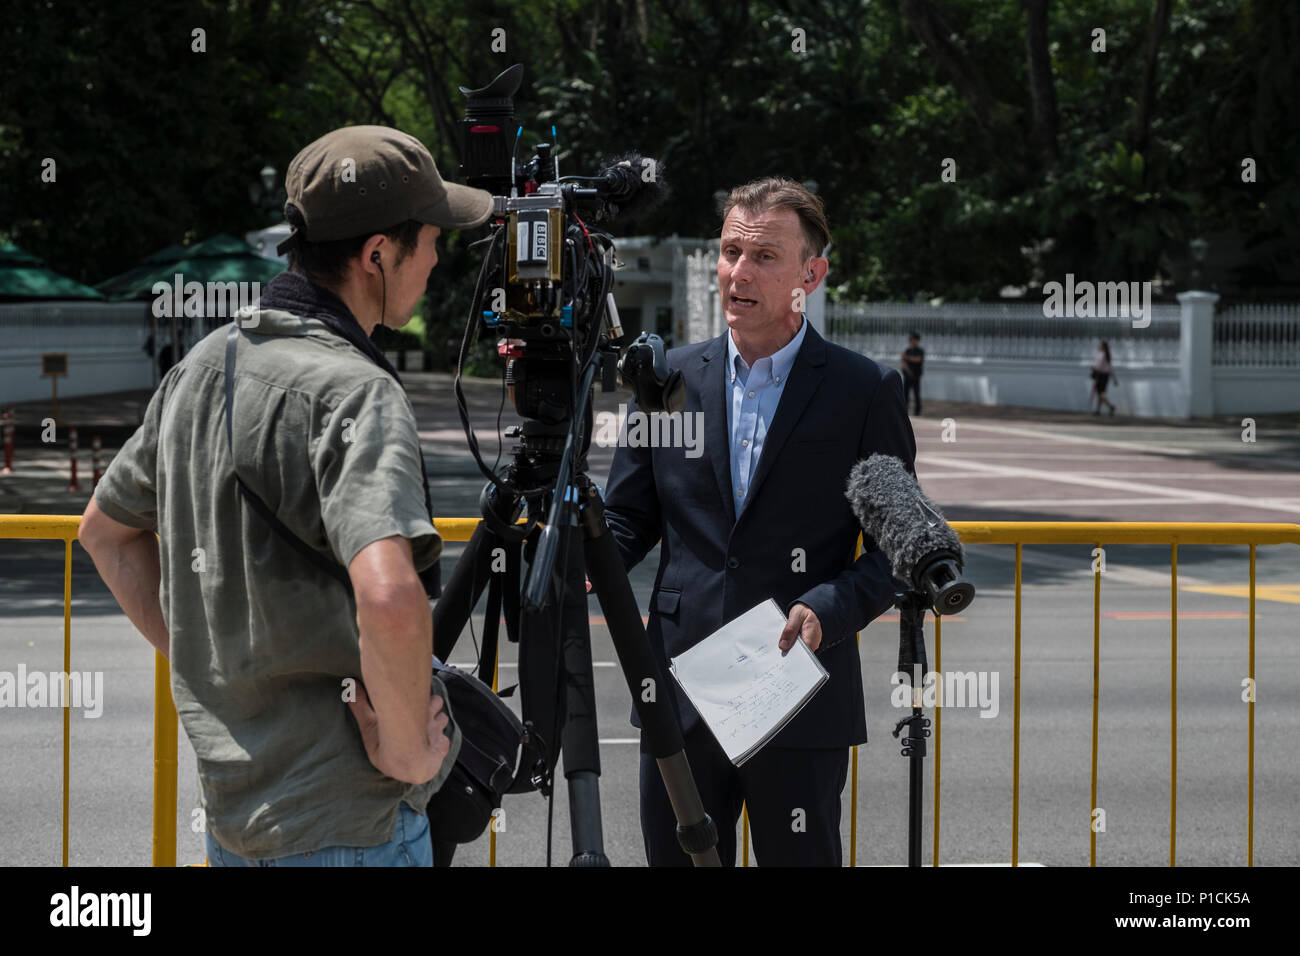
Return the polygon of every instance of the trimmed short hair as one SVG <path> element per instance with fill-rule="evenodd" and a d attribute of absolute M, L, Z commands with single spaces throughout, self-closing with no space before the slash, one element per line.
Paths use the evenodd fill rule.
<path fill-rule="evenodd" d="M 800 221 L 804 238 L 803 249 L 806 258 L 818 257 L 831 239 L 822 199 L 799 183 L 783 177 L 763 177 L 732 189 L 725 202 L 722 211 L 723 223 L 734 208 L 738 207 L 747 214 L 756 215 L 777 208 L 793 209 Z"/>
<path fill-rule="evenodd" d="M 395 244 L 397 250 L 394 265 L 402 263 L 417 247 L 422 224 L 412 219 L 389 228 L 376 230 L 357 237 L 323 242 L 297 241 L 287 252 L 289 271 L 300 274 L 318 285 L 332 288 L 342 283 L 346 277 L 348 262 L 359 255 L 366 241 L 373 235 L 382 234 Z"/>

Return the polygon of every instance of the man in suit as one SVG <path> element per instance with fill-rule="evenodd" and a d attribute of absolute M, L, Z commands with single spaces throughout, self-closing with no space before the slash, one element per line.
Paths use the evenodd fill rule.
<path fill-rule="evenodd" d="M 702 413 L 703 456 L 688 457 L 683 448 L 619 447 L 612 463 L 606 498 L 606 518 L 628 569 L 662 541 L 647 630 L 650 644 L 672 688 L 689 759 L 706 809 L 719 827 L 719 851 L 725 865 L 734 865 L 736 824 L 744 801 L 760 865 L 841 865 L 840 796 L 847 779 L 848 747 L 867 741 L 862 683 L 855 633 L 891 606 L 896 589 L 886 556 L 867 538 L 861 558 L 852 556 L 859 528 L 843 491 L 852 465 L 875 452 L 895 455 L 912 471 L 916 447 L 897 372 L 824 340 L 802 316 L 802 300 L 822 282 L 829 264 L 820 254 L 830 238 L 821 200 L 793 181 L 766 177 L 733 190 L 726 202 L 717 275 L 728 331 L 716 339 L 671 350 L 668 363 L 685 374 L 686 414 Z M 774 597 L 788 617 L 783 632 L 771 636 L 786 651 L 800 638 L 817 654 L 831 678 L 796 717 L 742 767 L 734 768 L 667 671 L 667 662 L 747 610 Z M 688 865 L 675 837 L 676 823 L 655 763 L 643 743 L 640 768 L 642 828 L 649 865 Z"/>

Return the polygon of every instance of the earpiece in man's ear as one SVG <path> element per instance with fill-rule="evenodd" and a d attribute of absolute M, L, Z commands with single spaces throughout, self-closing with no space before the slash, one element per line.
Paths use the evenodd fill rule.
<path fill-rule="evenodd" d="M 370 259 L 374 263 L 382 265 L 380 253 L 377 250 L 372 252 Z"/>

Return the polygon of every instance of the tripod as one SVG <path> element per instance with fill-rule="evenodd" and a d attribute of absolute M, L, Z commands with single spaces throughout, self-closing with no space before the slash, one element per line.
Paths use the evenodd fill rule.
<path fill-rule="evenodd" d="M 505 556 L 505 602 L 508 630 L 518 633 L 521 692 L 526 719 L 548 732 L 558 726 L 568 792 L 573 853 L 570 866 L 595 867 L 610 865 L 604 850 L 599 801 L 599 759 L 590 639 L 584 577 L 589 577 L 610 631 L 621 668 L 641 722 L 644 744 L 656 760 L 678 822 L 678 841 L 697 866 L 719 866 L 716 826 L 704 809 L 688 764 L 670 690 L 651 652 L 635 598 L 615 542 L 604 521 L 604 505 L 598 489 L 586 473 L 586 446 L 589 440 L 593 362 L 580 379 L 578 419 L 585 423 L 580 451 L 570 421 L 547 423 L 531 419 L 507 431 L 507 436 L 521 438 L 501 478 L 486 485 L 481 500 L 483 520 L 476 529 L 434 610 L 435 655 L 446 659 L 499 562 Z M 518 595 L 507 585 L 516 581 L 522 545 L 529 562 L 529 580 L 523 596 L 523 615 L 518 615 Z M 490 593 L 484 659 L 495 654 L 495 603 Z M 549 515 L 540 534 L 535 516 Z M 526 525 L 515 523 L 526 508 L 529 517 Z M 553 734 L 547 770 L 554 767 Z"/>

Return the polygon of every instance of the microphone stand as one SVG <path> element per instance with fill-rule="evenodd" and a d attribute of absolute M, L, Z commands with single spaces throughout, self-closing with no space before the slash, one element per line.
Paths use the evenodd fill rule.
<path fill-rule="evenodd" d="M 912 578 L 913 590 L 895 593 L 895 603 L 900 612 L 900 639 L 898 671 L 908 675 L 912 692 L 912 714 L 898 722 L 892 734 L 897 739 L 904 726 L 908 727 L 908 734 L 902 740 L 901 754 L 909 759 L 909 866 L 921 867 L 923 819 L 922 815 L 923 763 L 927 751 L 926 740 L 930 735 L 930 720 L 924 716 L 922 688 L 928 668 L 923 628 L 926 609 L 932 609 L 936 615 L 955 614 L 965 609 L 974 599 L 976 589 L 961 577 L 961 554 L 940 550 L 927 555 L 917 563 Z"/>
<path fill-rule="evenodd" d="M 905 726 L 909 733 L 902 738 L 901 756 L 909 758 L 908 866 L 921 867 L 923 826 L 922 805 L 923 783 L 923 763 L 927 752 L 926 740 L 930 735 L 930 720 L 924 716 L 921 688 L 928 668 L 923 628 L 925 612 L 929 604 L 926 597 L 915 591 L 896 593 L 894 602 L 900 612 L 900 638 L 898 672 L 908 675 L 912 692 L 912 714 L 898 721 L 892 733 L 896 740 Z"/>

